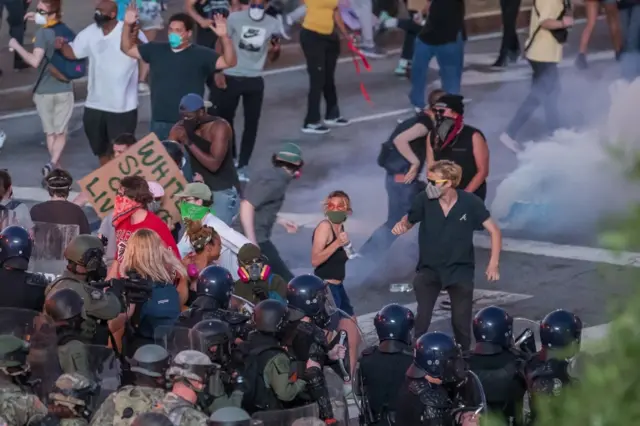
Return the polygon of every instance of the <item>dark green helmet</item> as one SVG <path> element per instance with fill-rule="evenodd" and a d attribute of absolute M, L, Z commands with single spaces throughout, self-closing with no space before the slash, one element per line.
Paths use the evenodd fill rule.
<path fill-rule="evenodd" d="M 82 314 L 84 302 L 81 296 L 75 291 L 71 289 L 61 289 L 50 294 L 45 301 L 45 313 L 51 317 L 55 321 L 63 321 L 71 319 Z"/>
<path fill-rule="evenodd" d="M 132 361 L 130 359 L 131 371 L 151 377 L 164 377 L 165 373 L 169 366 L 170 362 L 170 354 L 161 346 L 153 344 L 148 344 L 142 346 L 135 351 Z"/>
<path fill-rule="evenodd" d="M 11 335 L 0 335 L 0 368 L 4 369 L 6 368 L 19 367 L 25 365 L 29 349 L 28 343 L 18 337 Z"/>
<path fill-rule="evenodd" d="M 90 235 L 79 235 L 71 240 L 64 252 L 64 257 L 69 261 L 82 266 L 91 271 L 91 260 L 97 257 L 102 259 L 104 252 L 104 246 L 101 240 L 97 237 Z"/>

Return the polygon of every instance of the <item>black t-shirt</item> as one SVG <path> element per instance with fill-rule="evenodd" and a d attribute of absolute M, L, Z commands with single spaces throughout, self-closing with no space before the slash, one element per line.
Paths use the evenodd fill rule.
<path fill-rule="evenodd" d="M 415 197 L 408 214 L 408 221 L 412 224 L 420 222 L 419 233 L 419 259 L 417 270 L 428 269 L 436 273 L 443 286 L 455 284 L 473 284 L 475 265 L 473 238 L 474 230 L 481 228 L 483 223 L 490 218 L 490 214 L 481 199 L 475 195 L 458 189 L 458 199 L 445 218 L 443 211 L 438 199 L 429 200 L 424 190 Z"/>
<path fill-rule="evenodd" d="M 38 222 L 61 225 L 77 225 L 80 234 L 91 234 L 91 228 L 85 213 L 81 207 L 67 200 L 50 200 L 34 205 L 30 211 L 31 217 L 34 222 Z"/>
<path fill-rule="evenodd" d="M 430 7 L 426 22 L 418 36 L 422 42 L 432 45 L 440 45 L 455 42 L 459 34 L 462 33 L 463 39 L 467 40 L 464 26 L 465 6 L 463 0 L 433 0 Z"/>
<path fill-rule="evenodd" d="M 216 71 L 216 63 L 219 56 L 213 49 L 197 45 L 191 45 L 180 52 L 174 52 L 168 43 L 152 42 L 138 46 L 141 58 L 150 65 L 149 79 L 151 94 L 151 113 L 153 121 L 176 123 L 179 119 L 179 102 L 184 95 L 193 93 L 203 96 L 206 79 Z"/>

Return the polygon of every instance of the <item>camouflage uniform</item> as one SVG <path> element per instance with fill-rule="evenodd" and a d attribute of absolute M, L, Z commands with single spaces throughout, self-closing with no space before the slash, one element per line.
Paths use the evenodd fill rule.
<path fill-rule="evenodd" d="M 153 411 L 164 414 L 177 426 L 201 426 L 206 424 L 208 417 L 202 412 L 193 407 L 195 406 L 172 392 L 169 392 Z"/>
<path fill-rule="evenodd" d="M 151 410 L 161 402 L 166 393 L 163 389 L 139 386 L 133 386 L 129 385 L 122 388 L 108 397 L 94 415 L 91 421 L 91 426 L 130 426 L 138 415 Z"/>
<path fill-rule="evenodd" d="M 89 402 L 95 387 L 92 381 L 78 373 L 64 374 L 59 377 L 55 384 L 52 392 L 49 396 L 51 400 L 50 404 L 55 406 L 58 405 L 69 408 L 75 414 L 76 418 L 66 419 L 60 419 L 60 426 L 87 426 L 88 422 L 85 417 L 89 417 Z"/>

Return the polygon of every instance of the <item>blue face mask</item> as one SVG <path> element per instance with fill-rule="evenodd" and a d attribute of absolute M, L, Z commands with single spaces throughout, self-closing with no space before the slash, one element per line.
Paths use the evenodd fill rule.
<path fill-rule="evenodd" d="M 169 33 L 168 38 L 169 43 L 171 48 L 175 49 L 179 47 L 182 43 L 182 37 L 179 35 L 175 33 Z"/>

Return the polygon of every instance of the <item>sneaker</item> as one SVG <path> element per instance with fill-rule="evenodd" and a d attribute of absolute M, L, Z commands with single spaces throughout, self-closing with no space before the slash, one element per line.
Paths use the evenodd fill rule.
<path fill-rule="evenodd" d="M 360 46 L 359 50 L 365 57 L 374 59 L 378 59 L 383 58 L 387 56 L 387 53 L 382 49 L 377 46 Z"/>
<path fill-rule="evenodd" d="M 292 24 L 289 19 L 288 15 L 279 14 L 275 17 L 278 21 L 280 34 L 285 40 L 291 40 L 289 33 L 290 28 Z"/>
<path fill-rule="evenodd" d="M 138 92 L 141 93 L 147 93 L 150 91 L 149 86 L 147 83 L 143 82 L 139 82 L 138 85 Z"/>
<path fill-rule="evenodd" d="M 586 57 L 586 55 L 582 53 L 579 53 L 576 58 L 575 60 L 575 64 L 576 68 L 580 70 L 584 70 L 588 68 L 588 63 Z"/>
<path fill-rule="evenodd" d="M 515 153 L 519 153 L 522 149 L 519 143 L 508 135 L 505 131 L 499 137 L 500 142 L 507 148 L 513 152 Z"/>
<path fill-rule="evenodd" d="M 394 74 L 401 77 L 406 77 L 407 75 L 407 70 L 409 66 L 409 60 L 405 59 L 400 59 L 397 66 L 394 71 Z"/>
<path fill-rule="evenodd" d="M 304 133 L 311 134 L 325 134 L 330 132 L 330 129 L 324 125 L 319 123 L 315 123 L 317 124 L 307 124 L 300 130 Z"/>
<path fill-rule="evenodd" d="M 7 137 L 5 132 L 2 130 L 0 130 L 0 149 L 2 149 L 6 140 Z"/>
<path fill-rule="evenodd" d="M 238 169 L 237 170 L 238 177 L 241 182 L 248 182 L 250 181 L 247 170 L 247 168 L 246 166 Z"/>
<path fill-rule="evenodd" d="M 43 177 L 46 177 L 50 172 L 54 170 L 54 166 L 53 164 L 49 162 L 42 167 L 41 172 Z"/>
<path fill-rule="evenodd" d="M 350 121 L 342 117 L 337 117 L 339 118 L 331 119 L 325 119 L 324 121 L 325 125 L 330 126 L 335 126 L 339 127 L 342 126 L 346 126 L 350 124 Z"/>

